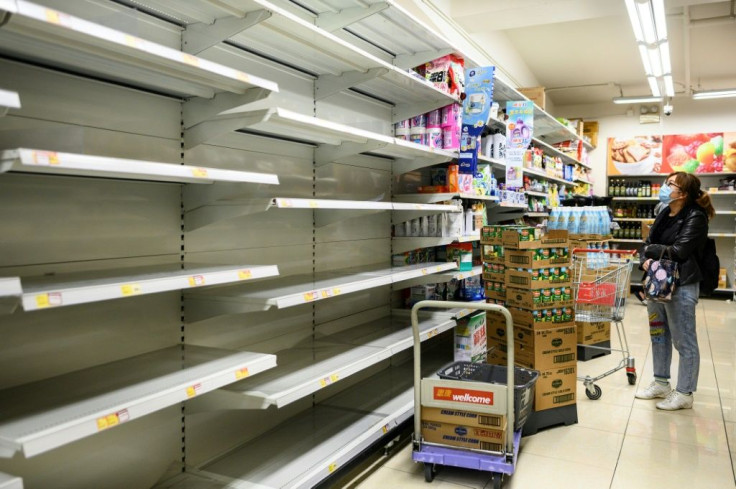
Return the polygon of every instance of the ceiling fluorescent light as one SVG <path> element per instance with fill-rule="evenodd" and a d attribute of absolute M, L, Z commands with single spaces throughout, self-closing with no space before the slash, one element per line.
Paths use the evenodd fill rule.
<path fill-rule="evenodd" d="M 652 74 L 656 77 L 661 77 L 663 74 L 663 70 L 661 58 L 659 49 L 655 47 L 647 50 L 652 70 Z"/>
<path fill-rule="evenodd" d="M 667 74 L 672 73 L 671 62 L 669 48 L 669 43 L 665 40 L 659 44 L 659 51 L 661 59 L 662 73 Z"/>
<path fill-rule="evenodd" d="M 644 42 L 644 36 L 641 27 L 638 15 L 636 11 L 635 2 L 634 0 L 626 0 L 625 2 L 630 22 L 632 26 L 634 32 L 635 38 L 638 42 Z"/>
<path fill-rule="evenodd" d="M 613 103 L 618 104 L 625 104 L 648 103 L 654 103 L 662 101 L 662 97 L 648 96 L 633 96 L 631 97 L 617 97 L 613 98 Z"/>
<path fill-rule="evenodd" d="M 651 7 L 649 1 L 642 2 L 637 2 L 636 5 L 639 18 L 644 37 L 644 41 L 648 44 L 654 44 L 657 40 L 657 32 L 654 23 Z"/>
<path fill-rule="evenodd" d="M 649 51 L 645 44 L 641 43 L 638 45 L 641 59 L 644 66 L 645 73 L 648 77 L 653 75 L 653 70 L 649 56 Z"/>
<path fill-rule="evenodd" d="M 667 32 L 666 19 L 664 5 L 664 0 L 652 0 L 652 6 L 654 17 L 654 23 L 656 30 L 656 39 L 660 41 L 667 39 Z"/>
<path fill-rule="evenodd" d="M 664 82 L 665 92 L 666 96 L 671 98 L 675 96 L 675 93 L 673 79 L 671 75 L 668 74 L 663 77 Z"/>
<path fill-rule="evenodd" d="M 691 98 L 698 100 L 719 98 L 723 98 L 736 97 L 736 89 L 723 89 L 719 90 L 712 90 L 695 92 Z"/>
<path fill-rule="evenodd" d="M 656 77 L 651 76 L 647 78 L 650 88 L 653 97 L 656 97 L 661 98 L 661 91 L 658 80 Z"/>

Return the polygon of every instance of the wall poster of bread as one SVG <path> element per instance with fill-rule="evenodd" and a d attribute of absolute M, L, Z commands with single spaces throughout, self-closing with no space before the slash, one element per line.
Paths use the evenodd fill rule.
<path fill-rule="evenodd" d="M 640 136 L 628 138 L 608 138 L 608 174 L 613 176 L 618 175 L 636 175 L 659 174 L 665 175 L 677 171 L 700 174 L 723 173 L 736 173 L 736 132 L 712 132 L 710 133 L 695 133 L 691 134 Z"/>

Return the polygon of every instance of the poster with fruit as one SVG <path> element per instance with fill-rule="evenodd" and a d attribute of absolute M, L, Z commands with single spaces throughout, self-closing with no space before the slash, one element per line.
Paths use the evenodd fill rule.
<path fill-rule="evenodd" d="M 661 173 L 662 161 L 662 135 L 650 135 L 648 136 L 639 136 L 628 138 L 608 138 L 608 175 L 645 175 L 655 173 Z"/>
<path fill-rule="evenodd" d="M 724 159 L 723 172 L 736 173 L 736 132 L 727 132 L 723 134 L 723 149 Z"/>
<path fill-rule="evenodd" d="M 719 173 L 724 171 L 724 133 L 699 133 L 680 135 L 665 135 L 663 141 L 663 161 L 661 173 L 666 174 L 676 171 L 683 171 L 689 173 Z"/>

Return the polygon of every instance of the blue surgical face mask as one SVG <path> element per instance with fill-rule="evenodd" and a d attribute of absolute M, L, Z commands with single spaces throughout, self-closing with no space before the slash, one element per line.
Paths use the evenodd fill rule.
<path fill-rule="evenodd" d="M 671 194 L 672 190 L 670 186 L 666 184 L 660 188 L 659 195 L 659 200 L 664 204 L 669 204 L 671 201 Z"/>

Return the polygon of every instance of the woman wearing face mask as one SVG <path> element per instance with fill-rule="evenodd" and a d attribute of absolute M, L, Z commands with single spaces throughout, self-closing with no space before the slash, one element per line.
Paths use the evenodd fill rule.
<path fill-rule="evenodd" d="M 701 189 L 700 180 L 694 175 L 682 172 L 676 172 L 669 175 L 659 194 L 660 201 L 667 206 L 658 214 L 640 253 L 641 267 L 645 270 L 667 250 L 670 258 L 678 263 L 679 277 L 671 302 L 663 303 L 649 301 L 647 305 L 652 347 L 654 379 L 650 385 L 636 393 L 638 399 L 665 398 L 656 404 L 657 409 L 669 410 L 688 409 L 693 405 L 693 393 L 697 387 L 700 360 L 696 333 L 695 312 L 702 277 L 698 262 L 708 234 L 708 221 L 716 214 L 709 195 Z M 669 381 L 673 344 L 680 356 L 676 389 L 671 388 Z"/>

